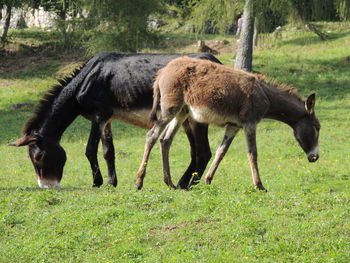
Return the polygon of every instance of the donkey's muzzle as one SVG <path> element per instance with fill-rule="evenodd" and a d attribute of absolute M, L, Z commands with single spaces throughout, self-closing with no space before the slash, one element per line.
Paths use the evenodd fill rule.
<path fill-rule="evenodd" d="M 319 159 L 319 155 L 317 154 L 312 154 L 308 155 L 308 158 L 309 162 L 315 162 Z"/>

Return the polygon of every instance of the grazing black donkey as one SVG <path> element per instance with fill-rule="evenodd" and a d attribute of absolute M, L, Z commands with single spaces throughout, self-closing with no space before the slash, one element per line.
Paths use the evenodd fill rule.
<path fill-rule="evenodd" d="M 103 180 L 97 158 L 98 145 L 101 138 L 103 146 L 103 152 L 108 168 L 108 184 L 117 186 L 117 178 L 115 168 L 115 155 L 111 127 L 111 120 L 120 120 L 149 130 L 152 126 L 149 120 L 149 113 L 151 109 L 153 98 L 152 84 L 156 72 L 174 58 L 182 56 L 178 54 L 122 54 L 110 52 L 104 52 L 96 55 L 86 62 L 81 68 L 76 70 L 71 78 L 60 81 L 60 85 L 53 87 L 40 102 L 33 117 L 28 120 L 22 130 L 23 136 L 9 145 L 16 146 L 29 146 L 29 154 L 37 176 L 38 185 L 42 188 L 58 187 L 63 175 L 63 170 L 66 160 L 66 153 L 59 143 L 63 133 L 79 114 L 91 121 L 91 129 L 86 150 L 86 154 L 91 166 L 93 177 L 93 186 L 99 187 L 103 184 Z M 186 188 L 199 180 L 211 156 L 208 140 L 208 126 L 188 119 L 183 125 L 191 146 L 191 162 L 178 184 L 178 188 Z M 209 60 L 222 64 L 213 55 L 202 53 L 188 55 L 196 58 Z"/>

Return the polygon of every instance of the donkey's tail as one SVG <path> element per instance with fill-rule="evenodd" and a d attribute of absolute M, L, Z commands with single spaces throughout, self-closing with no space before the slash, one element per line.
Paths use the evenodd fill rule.
<path fill-rule="evenodd" d="M 159 77 L 157 77 L 153 85 L 153 103 L 151 111 L 149 117 L 151 122 L 153 123 L 157 121 L 158 120 L 157 115 L 157 111 L 159 107 L 160 103 L 160 96 L 161 98 L 159 87 Z"/>

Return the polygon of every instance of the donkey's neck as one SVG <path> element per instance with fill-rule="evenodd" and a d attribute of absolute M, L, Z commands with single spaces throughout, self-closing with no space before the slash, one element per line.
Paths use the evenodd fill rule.
<path fill-rule="evenodd" d="M 40 126 L 39 130 L 39 134 L 59 140 L 64 132 L 67 128 L 75 119 L 79 114 L 76 101 L 74 97 L 69 89 L 63 89 L 57 98 L 56 97 L 51 106 L 46 113 L 46 115 L 43 119 Z"/>
<path fill-rule="evenodd" d="M 271 86 L 264 89 L 265 93 L 269 99 L 270 105 L 269 109 L 266 113 L 264 117 L 281 121 L 287 124 L 292 127 L 298 122 L 303 115 L 305 115 L 305 108 L 304 103 L 299 96 L 293 93 L 289 93 L 288 91 L 282 90 L 276 87 L 271 87 Z"/>

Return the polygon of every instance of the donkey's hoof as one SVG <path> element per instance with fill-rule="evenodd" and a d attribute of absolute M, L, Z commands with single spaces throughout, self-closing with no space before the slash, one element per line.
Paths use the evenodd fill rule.
<path fill-rule="evenodd" d="M 261 184 L 263 183 L 259 183 L 256 185 L 254 186 L 259 190 L 266 192 L 267 192 L 267 189 Z"/>
<path fill-rule="evenodd" d="M 171 182 L 169 182 L 165 180 L 166 181 L 164 181 L 167 186 L 172 189 L 179 189 Z"/>
<path fill-rule="evenodd" d="M 178 184 L 176 187 L 176 189 L 185 190 L 189 189 L 188 188 L 188 186 L 186 185 Z"/>
<path fill-rule="evenodd" d="M 175 185 L 171 183 L 172 184 L 167 185 L 172 189 L 178 189 Z"/>
<path fill-rule="evenodd" d="M 143 182 L 141 180 L 137 180 L 135 184 L 135 185 L 137 189 L 137 190 L 141 190 L 143 186 Z"/>
<path fill-rule="evenodd" d="M 213 178 L 207 178 L 206 176 L 205 181 L 205 183 L 209 185 L 210 183 L 211 185 L 212 179 Z"/>
<path fill-rule="evenodd" d="M 177 189 L 185 189 L 183 190 L 188 189 L 189 185 L 189 182 L 183 181 L 180 180 L 177 185 L 177 187 L 176 185 Z"/>
<path fill-rule="evenodd" d="M 108 181 L 108 185 L 111 186 L 116 187 L 118 183 L 117 180 L 112 180 L 114 179 Z"/>
<path fill-rule="evenodd" d="M 96 188 L 100 188 L 102 184 L 93 184 L 93 186 L 91 187 Z"/>

